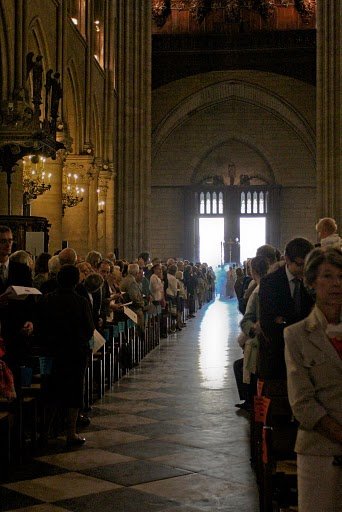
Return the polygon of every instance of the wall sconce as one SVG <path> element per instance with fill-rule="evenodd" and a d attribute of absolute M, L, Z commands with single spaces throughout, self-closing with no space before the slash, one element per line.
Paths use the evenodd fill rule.
<path fill-rule="evenodd" d="M 100 193 L 101 191 L 98 187 L 97 191 L 98 199 L 98 212 L 97 210 L 98 215 L 100 215 L 104 213 L 105 202 L 104 200 L 100 200 Z"/>
<path fill-rule="evenodd" d="M 98 215 L 100 215 L 104 213 L 105 202 L 106 201 L 102 200 L 98 202 Z"/>

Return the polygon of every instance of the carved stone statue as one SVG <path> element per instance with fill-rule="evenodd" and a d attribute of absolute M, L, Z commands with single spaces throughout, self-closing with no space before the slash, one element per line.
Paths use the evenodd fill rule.
<path fill-rule="evenodd" d="M 56 72 L 51 80 L 51 100 L 50 115 L 52 119 L 52 120 L 56 121 L 58 114 L 59 102 L 62 97 L 62 90 L 60 82 L 60 73 Z"/>
<path fill-rule="evenodd" d="M 35 60 L 33 60 L 34 55 L 32 51 L 26 55 L 26 80 L 28 79 L 32 70 L 33 94 L 33 102 L 35 106 L 35 111 L 39 110 L 39 106 L 41 103 L 41 94 L 43 82 L 43 68 L 42 61 L 43 57 L 40 55 L 37 56 Z"/>

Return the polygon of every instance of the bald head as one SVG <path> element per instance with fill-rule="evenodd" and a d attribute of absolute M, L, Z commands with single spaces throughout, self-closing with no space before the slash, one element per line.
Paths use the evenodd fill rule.
<path fill-rule="evenodd" d="M 60 252 L 58 256 L 59 260 L 61 266 L 68 264 L 71 265 L 75 265 L 77 261 L 77 255 L 75 250 L 71 248 L 65 248 Z"/>

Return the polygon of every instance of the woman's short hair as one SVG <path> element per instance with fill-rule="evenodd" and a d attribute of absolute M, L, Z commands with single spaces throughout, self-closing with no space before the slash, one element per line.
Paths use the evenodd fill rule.
<path fill-rule="evenodd" d="M 317 223 L 315 227 L 317 233 L 321 232 L 323 230 L 331 235 L 337 232 L 337 224 L 335 220 L 335 219 L 327 217 L 320 219 Z"/>
<path fill-rule="evenodd" d="M 78 284 L 79 280 L 79 270 L 73 265 L 67 264 L 63 265 L 57 274 L 57 278 L 56 276 L 58 287 L 64 289 L 70 288 L 74 288 Z"/>
<path fill-rule="evenodd" d="M 177 265 L 175 264 L 171 264 L 172 265 L 168 266 L 168 269 L 167 270 L 169 274 L 174 275 L 176 274 L 177 270 Z"/>
<path fill-rule="evenodd" d="M 31 269 L 33 265 L 33 261 L 30 255 L 24 250 L 18 250 L 13 253 L 9 257 L 11 261 L 14 261 L 23 264 L 27 265 Z"/>
<path fill-rule="evenodd" d="M 270 265 L 269 263 L 269 259 L 267 257 L 261 256 L 257 256 L 253 258 L 252 258 L 250 263 L 251 267 L 252 270 L 257 273 L 260 278 L 264 277 L 267 273 Z"/>
<path fill-rule="evenodd" d="M 58 274 L 56 273 L 60 270 L 61 266 L 60 262 L 59 257 L 58 255 L 55 255 L 51 257 L 48 262 L 48 269 L 51 274 Z"/>
<path fill-rule="evenodd" d="M 316 280 L 319 272 L 319 267 L 324 263 L 328 263 L 342 270 L 342 252 L 338 249 L 329 247 L 327 248 L 316 248 L 311 251 L 307 256 L 305 260 L 304 271 L 304 277 L 305 281 L 308 286 L 312 286 Z"/>
<path fill-rule="evenodd" d="M 102 260 L 102 256 L 100 252 L 93 250 L 94 251 L 89 251 L 85 258 L 86 262 L 90 263 L 93 268 L 96 268 L 100 260 Z"/>
<path fill-rule="evenodd" d="M 128 274 L 130 274 L 134 276 L 138 275 L 140 268 L 138 264 L 136 263 L 132 263 L 128 265 L 128 271 L 127 269 Z"/>

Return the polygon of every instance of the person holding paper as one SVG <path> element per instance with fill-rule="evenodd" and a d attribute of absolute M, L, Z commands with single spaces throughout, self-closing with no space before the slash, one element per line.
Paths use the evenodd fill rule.
<path fill-rule="evenodd" d="M 11 230 L 8 226 L 0 225 L 0 323 L 1 335 L 4 339 L 6 344 L 6 360 L 14 375 L 15 380 L 17 387 L 20 383 L 20 375 L 19 368 L 21 364 L 25 364 L 29 349 L 29 344 L 26 336 L 33 332 L 33 325 L 32 321 L 33 315 L 34 301 L 29 298 L 23 301 L 13 300 L 9 300 L 5 292 L 8 287 L 14 285 L 19 286 L 32 287 L 32 277 L 30 269 L 27 265 L 13 261 L 11 261 L 9 257 L 12 251 L 13 239 L 13 234 Z"/>

